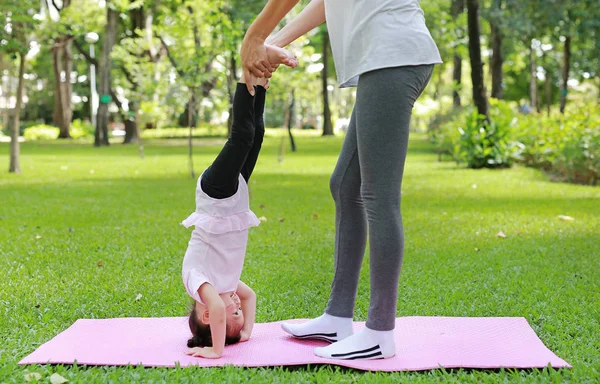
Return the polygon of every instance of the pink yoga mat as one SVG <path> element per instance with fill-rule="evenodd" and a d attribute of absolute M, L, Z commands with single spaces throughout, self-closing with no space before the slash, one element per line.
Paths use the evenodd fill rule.
<path fill-rule="evenodd" d="M 326 345 L 326 342 L 295 340 L 282 331 L 279 322 L 256 324 L 250 341 L 226 347 L 223 358 L 216 360 L 194 358 L 184 355 L 189 334 L 186 318 L 126 318 L 99 320 L 82 319 L 23 359 L 19 364 L 43 364 L 48 363 L 98 365 L 141 365 L 149 367 L 166 367 L 198 365 L 205 367 L 232 365 L 249 367 L 268 366 L 284 366 L 314 364 L 332 364 L 370 371 L 414 371 L 441 368 L 517 368 L 570 367 L 570 365 L 547 349 L 524 318 L 403 317 L 396 320 L 396 356 L 390 359 L 365 361 L 353 360 L 332 360 L 320 358 L 313 354 L 314 347 Z M 365 323 L 355 323 L 355 331 L 363 327 Z"/>

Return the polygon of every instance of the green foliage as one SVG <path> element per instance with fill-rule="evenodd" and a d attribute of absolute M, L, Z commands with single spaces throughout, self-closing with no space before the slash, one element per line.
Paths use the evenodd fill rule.
<path fill-rule="evenodd" d="M 510 104 L 491 99 L 491 123 L 487 126 L 476 113 L 466 110 L 458 112 L 441 125 L 439 130 L 431 132 L 431 138 L 439 153 L 450 155 L 458 163 L 465 163 L 472 168 L 509 166 L 517 161 L 525 165 L 545 170 L 553 174 L 558 180 L 595 185 L 600 181 L 600 107 L 595 104 L 574 108 L 564 115 L 556 114 L 549 117 L 541 114 L 524 115 L 515 113 L 515 107 Z"/>
<path fill-rule="evenodd" d="M 491 121 L 487 122 L 484 117 L 478 114 L 476 110 L 470 109 L 458 114 L 448 122 L 441 125 L 439 130 L 433 132 L 433 139 L 439 152 L 450 154 L 459 163 L 466 163 L 469 168 L 501 168 L 510 167 L 519 156 L 523 145 L 511 139 L 514 122 L 512 118 L 512 112 L 510 104 L 496 100 L 490 99 L 490 113 Z"/>
<path fill-rule="evenodd" d="M 517 118 L 516 138 L 526 146 L 523 156 L 524 164 L 549 171 L 555 175 L 558 179 L 577 183 L 596 184 L 600 181 L 600 106 L 593 104 L 568 110 L 565 115 L 558 114 L 548 117 L 544 115 L 524 115 Z"/>
<path fill-rule="evenodd" d="M 26 128 L 23 135 L 25 139 L 29 141 L 38 140 L 48 140 L 55 139 L 58 137 L 60 130 L 56 127 L 48 125 L 41 124 Z"/>
<path fill-rule="evenodd" d="M 139 113 L 139 123 L 141 128 L 151 126 L 155 128 L 159 127 L 160 123 L 167 121 L 167 114 L 166 109 L 157 102 L 153 101 L 145 101 L 141 103 Z"/>
<path fill-rule="evenodd" d="M 89 122 L 83 121 L 81 119 L 77 119 L 72 122 L 70 132 L 72 138 L 77 139 L 91 137 L 94 135 L 94 127 Z"/>
<path fill-rule="evenodd" d="M 39 1 L 33 0 L 3 0 L 2 5 L 2 10 L 0 13 L 0 52 L 4 51 L 13 54 L 19 53 L 22 55 L 26 55 L 30 48 L 29 41 L 32 34 L 40 18 L 34 16 L 38 10 L 40 5 Z"/>

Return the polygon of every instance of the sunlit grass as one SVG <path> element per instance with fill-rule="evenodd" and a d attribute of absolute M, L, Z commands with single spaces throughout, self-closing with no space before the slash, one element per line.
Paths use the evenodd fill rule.
<path fill-rule="evenodd" d="M 522 168 L 498 171 L 461 169 L 450 163 L 438 163 L 429 145 L 418 136 L 411 143 L 403 189 L 403 211 L 406 234 L 406 255 L 401 278 L 398 315 L 493 316 L 525 316 L 547 346 L 574 366 L 573 370 L 513 371 L 436 371 L 420 373 L 374 374 L 329 367 L 290 370 L 278 368 L 254 369 L 150 369 L 105 367 L 17 366 L 16 362 L 80 318 L 101 318 L 131 316 L 183 316 L 189 303 L 180 279 L 180 265 L 190 232 L 177 224 L 193 210 L 195 181 L 188 176 L 186 141 L 155 139 L 146 142 L 144 160 L 140 159 L 135 146 L 114 145 L 108 148 L 94 148 L 89 144 L 35 142 L 22 144 L 22 175 L 8 175 L 8 144 L 0 144 L 0 261 L 3 273 L 0 283 L 1 318 L 0 382 L 23 382 L 24 372 L 39 371 L 46 381 L 52 372 L 58 372 L 73 382 L 242 382 L 324 382 L 347 381 L 373 382 L 409 380 L 445 382 L 552 381 L 597 382 L 600 378 L 600 305 L 600 188 L 551 183 L 538 171 Z M 251 231 L 244 279 L 259 293 L 258 322 L 319 315 L 325 306 L 332 274 L 333 220 L 334 210 L 327 183 L 341 145 L 341 138 L 298 137 L 298 153 L 291 153 L 288 145 L 279 163 L 282 131 L 270 132 L 251 184 L 251 209 L 269 220 Z M 224 139 L 213 138 L 196 141 L 194 161 L 198 174 L 212 161 Z M 364 264 L 355 319 L 364 321 L 368 306 L 368 263 Z M 556 218 L 564 214 L 576 219 L 571 222 Z M 507 238 L 495 236 L 501 230 Z"/>

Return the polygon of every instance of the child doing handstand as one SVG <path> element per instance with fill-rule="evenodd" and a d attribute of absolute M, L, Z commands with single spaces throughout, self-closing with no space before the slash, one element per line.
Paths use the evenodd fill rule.
<path fill-rule="evenodd" d="M 182 269 L 182 278 L 188 294 L 195 300 L 189 319 L 189 325 L 192 335 L 187 344 L 190 349 L 185 353 L 197 357 L 220 358 L 226 345 L 249 340 L 254 325 L 256 310 L 256 296 L 252 289 L 240 280 L 246 249 L 249 228 L 259 224 L 259 220 L 250 210 L 247 184 L 255 166 L 262 144 L 264 133 L 263 113 L 268 79 L 256 79 L 255 96 L 250 95 L 245 82 L 252 80 L 242 78 L 237 86 L 233 102 L 233 119 L 231 133 L 225 145 L 211 166 L 206 169 L 198 180 L 196 190 L 196 211 L 181 223 L 186 227 L 195 226 L 184 257 Z M 289 52 L 281 48 L 266 46 L 267 54 L 272 67 L 283 64 L 293 67 L 297 66 L 297 59 Z"/>

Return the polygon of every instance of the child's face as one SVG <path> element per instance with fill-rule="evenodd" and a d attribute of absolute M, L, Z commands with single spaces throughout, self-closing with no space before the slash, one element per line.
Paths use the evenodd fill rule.
<path fill-rule="evenodd" d="M 241 307 L 241 302 L 237 294 L 233 293 L 230 297 L 231 300 L 230 303 L 226 303 L 226 319 L 228 326 L 227 328 L 236 329 L 242 329 L 244 322 L 244 318 L 243 313 Z"/>
<path fill-rule="evenodd" d="M 222 294 L 220 295 L 226 307 L 226 315 L 227 331 L 232 330 L 241 330 L 244 323 L 244 318 L 241 306 L 241 302 L 237 294 L 233 293 L 231 294 Z M 207 325 L 210 324 L 209 316 L 210 316 L 207 306 L 196 301 L 196 310 L 199 321 Z M 227 336 L 234 336 L 234 335 L 227 332 Z M 203 315 L 208 312 L 208 316 Z"/>

